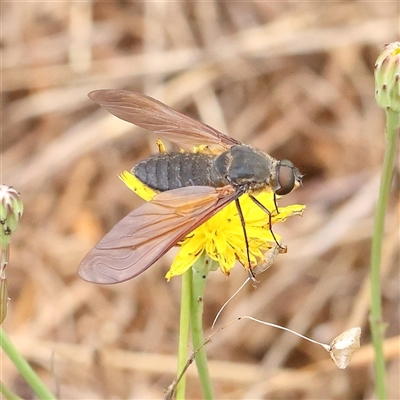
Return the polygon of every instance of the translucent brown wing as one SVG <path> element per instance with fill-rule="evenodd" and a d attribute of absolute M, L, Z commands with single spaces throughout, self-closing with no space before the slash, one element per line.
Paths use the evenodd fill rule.
<path fill-rule="evenodd" d="M 159 101 L 143 94 L 122 90 L 97 90 L 89 93 L 89 98 L 108 110 L 111 113 L 121 119 L 151 131 L 159 136 L 177 144 L 194 146 L 201 145 L 209 145 L 220 146 L 225 148 L 242 143 L 227 135 L 222 133 L 207 125 L 182 114 Z"/>
<path fill-rule="evenodd" d="M 186 187 L 160 193 L 150 201 L 132 212 L 114 226 L 84 258 L 79 266 L 78 273 L 84 280 L 95 283 L 110 284 L 126 281 L 140 274 L 148 268 L 179 241 L 240 195 L 240 191 L 234 191 L 222 197 L 220 193 L 215 188 L 199 186 Z"/>

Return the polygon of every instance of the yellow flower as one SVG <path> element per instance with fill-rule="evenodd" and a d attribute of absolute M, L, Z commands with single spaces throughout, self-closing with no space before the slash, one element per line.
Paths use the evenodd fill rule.
<path fill-rule="evenodd" d="M 212 259 L 218 262 L 223 273 L 228 276 L 237 259 L 247 268 L 248 263 L 243 229 L 236 205 L 232 202 L 188 235 L 179 243 L 180 249 L 166 276 L 168 280 L 174 276 L 183 274 L 187 269 L 191 267 L 204 251 Z M 240 196 L 240 203 L 246 225 L 246 229 L 249 245 L 250 260 L 252 267 L 265 260 L 264 254 L 276 244 L 268 225 L 268 215 L 246 195 Z M 264 191 L 255 196 L 272 214 L 272 224 L 283 221 L 288 217 L 294 215 L 301 215 L 304 210 L 305 206 L 301 205 L 294 205 L 279 208 L 279 214 L 275 210 L 273 191 Z M 127 186 L 146 201 L 151 200 L 157 193 L 145 185 L 129 172 L 125 171 L 119 177 Z M 280 236 L 274 232 L 276 238 L 280 243 Z"/>

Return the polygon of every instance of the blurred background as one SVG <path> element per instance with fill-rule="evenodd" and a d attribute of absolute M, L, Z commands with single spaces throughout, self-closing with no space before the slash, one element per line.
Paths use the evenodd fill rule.
<path fill-rule="evenodd" d="M 284 332 L 245 320 L 234 323 L 218 333 L 206 347 L 217 399 L 375 399 L 369 326 L 369 262 L 371 235 L 384 147 L 384 112 L 374 103 L 374 63 L 384 44 L 399 39 L 399 5 L 395 2 L 236 2 L 202 1 L 142 2 L 129 0 L 102 2 L 6 2 L 2 3 L 2 103 L 1 182 L 19 190 L 26 209 L 18 231 L 13 235 L 8 280 L 10 302 L 4 329 L 54 393 L 62 399 L 160 399 L 175 375 L 179 317 L 180 277 L 167 281 L 163 278 L 174 257 L 174 250 L 136 279 L 108 287 L 83 282 L 76 273 L 80 260 L 115 223 L 143 202 L 116 177 L 156 150 L 156 137 L 107 113 L 86 97 L 93 89 L 127 89 L 143 92 L 246 143 L 264 150 L 277 159 L 288 158 L 304 173 L 303 186 L 283 199 L 281 205 L 300 203 L 308 206 L 303 217 L 295 217 L 275 228 L 289 248 L 260 279 L 257 289 L 248 284 L 229 304 L 218 321 L 219 327 L 244 314 L 294 329 L 328 344 L 338 333 L 357 325 L 362 326 L 362 345 L 347 370 L 338 370 L 323 349 Z M 384 317 L 387 327 L 385 346 L 390 399 L 398 398 L 399 272 L 398 163 L 386 226 L 382 271 Z M 204 308 L 206 335 L 218 310 L 248 276 L 239 264 L 228 279 L 219 271 L 209 275 Z M 4 354 L 1 369 L 3 383 L 25 399 L 35 397 Z M 202 398 L 194 365 L 188 369 L 188 398 Z"/>

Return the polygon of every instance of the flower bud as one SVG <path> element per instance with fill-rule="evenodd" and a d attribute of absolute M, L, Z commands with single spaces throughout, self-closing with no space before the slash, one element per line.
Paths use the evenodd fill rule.
<path fill-rule="evenodd" d="M 400 112 L 400 42 L 392 42 L 394 43 L 387 44 L 382 52 L 377 59 L 375 66 L 375 97 L 379 106 L 385 109 L 390 109 L 396 112 Z"/>
<path fill-rule="evenodd" d="M 23 211 L 23 204 L 19 198 L 19 194 L 16 190 L 11 187 L 4 185 L 0 185 L 0 243 L 2 249 L 6 248 L 9 244 L 12 233 L 17 229 L 19 221 L 22 215 Z"/>

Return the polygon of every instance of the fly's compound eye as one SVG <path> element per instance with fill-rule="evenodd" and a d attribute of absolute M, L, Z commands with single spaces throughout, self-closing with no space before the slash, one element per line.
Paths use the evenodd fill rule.
<path fill-rule="evenodd" d="M 291 161 L 287 160 L 281 160 L 280 163 L 277 178 L 280 188 L 276 192 L 277 195 L 285 195 L 291 192 L 294 188 L 296 184 L 296 169 Z"/>

